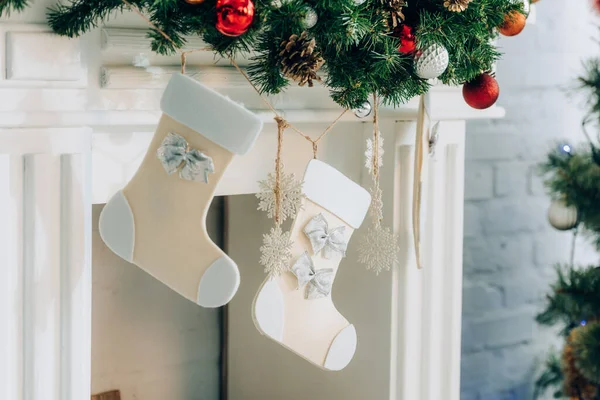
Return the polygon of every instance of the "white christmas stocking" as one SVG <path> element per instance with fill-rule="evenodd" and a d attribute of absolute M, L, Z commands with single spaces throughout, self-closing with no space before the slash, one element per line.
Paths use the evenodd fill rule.
<path fill-rule="evenodd" d="M 262 128 L 262 122 L 248 110 L 186 76 L 176 73 L 171 79 L 162 97 L 161 106 L 163 113 L 145 158 L 132 180 L 107 203 L 100 217 L 99 226 L 101 237 L 111 250 L 124 259 L 138 266 L 183 296 L 205 307 L 218 307 L 230 302 L 239 285 L 239 272 L 235 263 L 214 244 L 207 234 L 205 220 L 208 208 L 213 198 L 216 186 L 235 154 L 244 154 L 251 148 Z"/>
<path fill-rule="evenodd" d="M 316 365 L 328 370 L 341 370 L 350 362 L 354 354 L 357 340 L 355 328 L 337 310 L 331 298 L 331 289 L 340 261 L 345 255 L 347 244 L 354 230 L 360 226 L 368 210 L 371 199 L 367 191 L 332 167 L 318 160 L 311 160 L 305 173 L 303 191 L 305 198 L 291 229 L 293 243 L 290 270 L 277 277 L 270 277 L 264 282 L 255 299 L 253 309 L 254 321 L 259 331 Z"/>

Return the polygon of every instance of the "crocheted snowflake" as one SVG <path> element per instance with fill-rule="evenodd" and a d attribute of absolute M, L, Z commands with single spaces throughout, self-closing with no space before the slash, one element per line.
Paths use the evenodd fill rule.
<path fill-rule="evenodd" d="M 293 244 L 290 238 L 290 231 L 282 231 L 280 225 L 270 229 L 270 234 L 263 234 L 263 244 L 260 248 L 261 257 L 260 258 L 260 264 L 264 266 L 264 272 L 274 276 L 279 276 L 280 274 L 289 270 L 292 257 L 291 248 Z"/>
<path fill-rule="evenodd" d="M 370 174 L 373 174 L 373 170 L 375 153 L 375 149 L 373 137 L 366 140 L 365 162 L 365 166 L 369 171 Z M 384 151 L 383 146 L 384 140 L 380 132 L 379 134 L 378 143 L 377 149 L 378 147 L 377 156 L 377 164 L 380 169 L 383 165 L 383 157 Z"/>
<path fill-rule="evenodd" d="M 302 190 L 303 182 L 295 179 L 295 175 L 282 172 L 280 182 L 280 196 L 281 194 L 279 215 L 280 217 L 280 223 L 284 221 L 288 218 L 293 218 L 302 207 L 302 201 L 303 197 Z M 275 194 L 276 178 L 274 173 L 269 173 L 266 180 L 259 181 L 260 192 L 255 195 L 259 200 L 258 210 L 266 211 L 269 218 L 274 218 L 276 211 L 276 198 Z"/>
<path fill-rule="evenodd" d="M 358 261 L 366 266 L 367 270 L 373 270 L 377 275 L 384 270 L 390 270 L 394 264 L 399 261 L 399 239 L 398 235 L 393 233 L 390 228 L 373 224 L 367 231 L 360 242 L 358 250 L 359 252 Z"/>

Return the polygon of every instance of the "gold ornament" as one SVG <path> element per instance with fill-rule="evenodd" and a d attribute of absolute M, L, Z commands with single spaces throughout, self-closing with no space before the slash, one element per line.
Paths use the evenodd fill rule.
<path fill-rule="evenodd" d="M 469 4 L 472 0 L 444 0 L 444 7 L 446 7 L 449 11 L 454 12 L 461 12 L 467 9 L 467 8 Z"/>
<path fill-rule="evenodd" d="M 282 42 L 280 46 L 280 61 L 282 72 L 285 76 L 298 82 L 299 86 L 303 86 L 307 84 L 310 88 L 314 86 L 313 81 L 321 82 L 321 78 L 317 74 L 317 72 L 323 64 L 324 60 L 318 50 L 316 50 L 316 42 L 314 38 L 308 38 L 308 34 L 305 30 L 300 36 L 294 34 L 290 36 L 289 40 Z"/>

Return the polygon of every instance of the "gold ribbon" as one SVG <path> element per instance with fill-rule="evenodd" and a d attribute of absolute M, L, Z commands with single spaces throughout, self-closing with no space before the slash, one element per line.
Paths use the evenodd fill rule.
<path fill-rule="evenodd" d="M 416 260 L 418 269 L 422 269 L 421 248 L 421 222 L 422 202 L 424 197 L 423 193 L 425 185 L 424 181 L 427 174 L 427 169 L 429 148 L 429 132 L 431 123 L 426 104 L 425 95 L 421 95 L 419 103 L 415 141 L 414 171 L 413 190 L 412 220 L 413 224 L 413 236 Z"/>

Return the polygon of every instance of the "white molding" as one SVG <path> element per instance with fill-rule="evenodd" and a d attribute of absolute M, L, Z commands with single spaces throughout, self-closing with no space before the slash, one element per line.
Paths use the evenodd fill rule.
<path fill-rule="evenodd" d="M 10 223 L 0 224 L 0 240 L 9 244 L 4 247 L 0 246 L 0 262 L 3 266 L 1 277 L 2 292 L 10 308 L 0 307 L 0 318 L 4 322 L 0 328 L 1 343 L 9 348 L 0 361 L 0 382 L 6 376 L 6 385 L 0 385 L 2 398 L 41 400 L 78 400 L 90 397 L 91 305 L 91 231 L 90 170 L 89 166 L 91 130 L 86 128 L 71 129 L 0 130 L 0 184 L 6 190 L 0 190 L 0 218 Z"/>
<path fill-rule="evenodd" d="M 102 50 L 125 54 L 151 53 L 151 40 L 147 37 L 148 29 L 120 28 L 104 27 L 102 30 L 102 40 L 101 42 Z M 186 43 L 185 50 L 190 49 L 195 49 L 205 47 L 206 45 L 199 36 L 190 36 L 183 36 Z"/>
<path fill-rule="evenodd" d="M 6 33 L 6 80 L 33 81 L 57 81 L 76 82 L 82 79 L 84 70 L 81 64 L 81 52 L 78 40 L 58 36 L 49 32 L 10 32 Z"/>
<path fill-rule="evenodd" d="M 72 39 L 58 36 L 53 34 L 47 25 L 41 24 L 0 22 L 0 68 L 2 72 L 0 76 L 0 96 L 2 96 L 2 89 L 6 87 L 15 88 L 80 88 L 87 86 L 87 70 L 82 59 L 81 46 L 81 39 Z"/>
<path fill-rule="evenodd" d="M 181 72 L 181 68 L 176 66 L 155 66 L 146 68 L 134 67 L 116 67 L 104 66 L 101 70 L 101 87 L 108 89 L 164 89 L 169 81 L 172 74 Z M 186 74 L 208 86 L 214 89 L 225 88 L 248 88 L 249 84 L 241 74 L 232 67 L 187 67 Z"/>
<path fill-rule="evenodd" d="M 401 252 L 404 256 L 394 274 L 393 285 L 394 298 L 392 327 L 392 381 L 391 400 L 415 399 L 424 400 L 460 400 L 460 367 L 462 296 L 462 249 L 465 121 L 442 121 L 440 125 L 440 131 L 435 158 L 430 161 L 425 206 L 426 221 L 422 235 L 423 270 L 417 269 L 412 241 L 412 185 L 406 184 L 412 182 L 415 129 L 415 123 L 399 123 L 397 133 L 397 167 L 395 179 L 394 214 L 394 227 L 401 239 Z"/>

